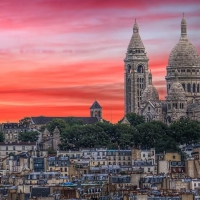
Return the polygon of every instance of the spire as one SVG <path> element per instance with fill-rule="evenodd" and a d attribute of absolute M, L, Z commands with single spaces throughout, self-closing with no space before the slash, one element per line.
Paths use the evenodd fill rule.
<path fill-rule="evenodd" d="M 91 107 L 89 108 L 92 109 L 101 109 L 102 108 L 98 102 L 96 100 L 95 98 L 95 100 Z"/>
<path fill-rule="evenodd" d="M 135 18 L 135 22 L 133 28 L 133 33 L 139 33 L 139 27 Z"/>
<path fill-rule="evenodd" d="M 56 126 L 53 132 L 53 134 L 60 133 L 60 132 L 57 126 Z"/>
<path fill-rule="evenodd" d="M 181 36 L 182 38 L 186 38 L 187 36 L 187 25 L 186 21 L 184 17 L 184 13 L 183 12 L 183 17 L 181 23 Z"/>
<path fill-rule="evenodd" d="M 139 34 L 139 27 L 135 18 L 135 22 L 133 28 L 133 34 L 130 42 L 128 48 L 128 50 L 136 50 L 134 49 L 138 50 L 139 49 L 143 51 L 144 53 L 145 48 Z"/>
<path fill-rule="evenodd" d="M 125 124 L 130 126 L 131 125 L 126 116 L 124 116 L 123 121 L 122 119 L 121 124 Z"/>

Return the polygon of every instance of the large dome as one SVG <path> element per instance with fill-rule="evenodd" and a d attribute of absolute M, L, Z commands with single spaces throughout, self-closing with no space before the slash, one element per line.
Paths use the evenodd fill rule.
<path fill-rule="evenodd" d="M 184 16 L 181 22 L 181 37 L 179 41 L 172 50 L 169 57 L 168 65 L 173 67 L 180 68 L 185 66 L 188 67 L 192 66 L 195 67 L 200 67 L 200 58 L 197 50 L 196 49 L 188 39 L 187 36 L 187 24 L 185 19 Z"/>
<path fill-rule="evenodd" d="M 194 46 L 192 44 L 187 38 L 181 38 L 179 41 L 172 50 L 169 57 L 169 63 L 168 61 L 169 66 L 174 66 L 178 68 L 180 67 L 189 66 L 196 66 L 200 67 L 200 58 L 198 52 Z"/>
<path fill-rule="evenodd" d="M 151 85 L 148 85 L 145 89 L 142 94 L 142 100 L 141 98 L 142 103 L 145 103 L 149 101 L 159 101 L 159 97 L 158 93 L 156 89 L 153 85 L 149 84 Z"/>

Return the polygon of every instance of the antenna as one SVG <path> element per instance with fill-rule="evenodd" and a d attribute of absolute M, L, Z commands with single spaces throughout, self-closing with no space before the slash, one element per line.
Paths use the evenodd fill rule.
<path fill-rule="evenodd" d="M 111 124 L 112 122 L 112 106 L 111 108 Z"/>

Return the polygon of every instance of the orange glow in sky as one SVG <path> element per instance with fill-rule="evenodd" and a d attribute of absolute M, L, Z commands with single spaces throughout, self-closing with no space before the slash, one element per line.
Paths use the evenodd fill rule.
<path fill-rule="evenodd" d="M 149 61 L 149 66 L 153 75 L 153 83 L 159 92 L 160 99 L 164 99 L 166 94 L 165 87 L 165 76 L 169 53 L 178 41 L 180 37 L 180 25 L 183 11 L 188 25 L 188 37 L 200 53 L 200 0 L 173 0 L 165 1 L 155 0 L 149 1 L 143 0 L 139 1 L 129 0 L 124 1 L 118 0 L 84 0 L 36 0 L 32 1 L 22 0 L 0 0 L 0 7 L 0 122 L 15 122 L 24 117 L 29 116 L 90 116 L 89 108 L 96 99 L 103 108 L 103 118 L 112 122 L 116 122 L 122 118 L 124 114 L 124 65 L 123 61 L 132 33 L 132 28 L 136 17 L 140 30 L 140 35 L 144 43 Z"/>

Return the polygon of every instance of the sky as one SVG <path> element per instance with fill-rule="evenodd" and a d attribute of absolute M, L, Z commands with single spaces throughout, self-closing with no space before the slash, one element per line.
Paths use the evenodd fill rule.
<path fill-rule="evenodd" d="M 188 25 L 188 38 L 200 53 L 200 0 L 170 0 L 166 1 L 154 0 L 84 0 L 34 0 L 30 1 L 24 0 L 0 0 L 0 7 L 0 122 L 16 122 L 26 116 L 90 116 L 89 108 L 96 99 L 103 108 L 103 118 L 114 123 L 121 119 L 124 114 L 124 65 L 123 60 L 133 32 L 133 25 L 136 18 L 140 29 L 140 35 L 144 44 L 149 60 L 149 67 L 153 75 L 153 84 L 157 89 L 161 99 L 165 99 L 166 92 L 165 85 L 166 68 L 170 52 L 180 38 L 180 25 L 183 11 Z"/>

